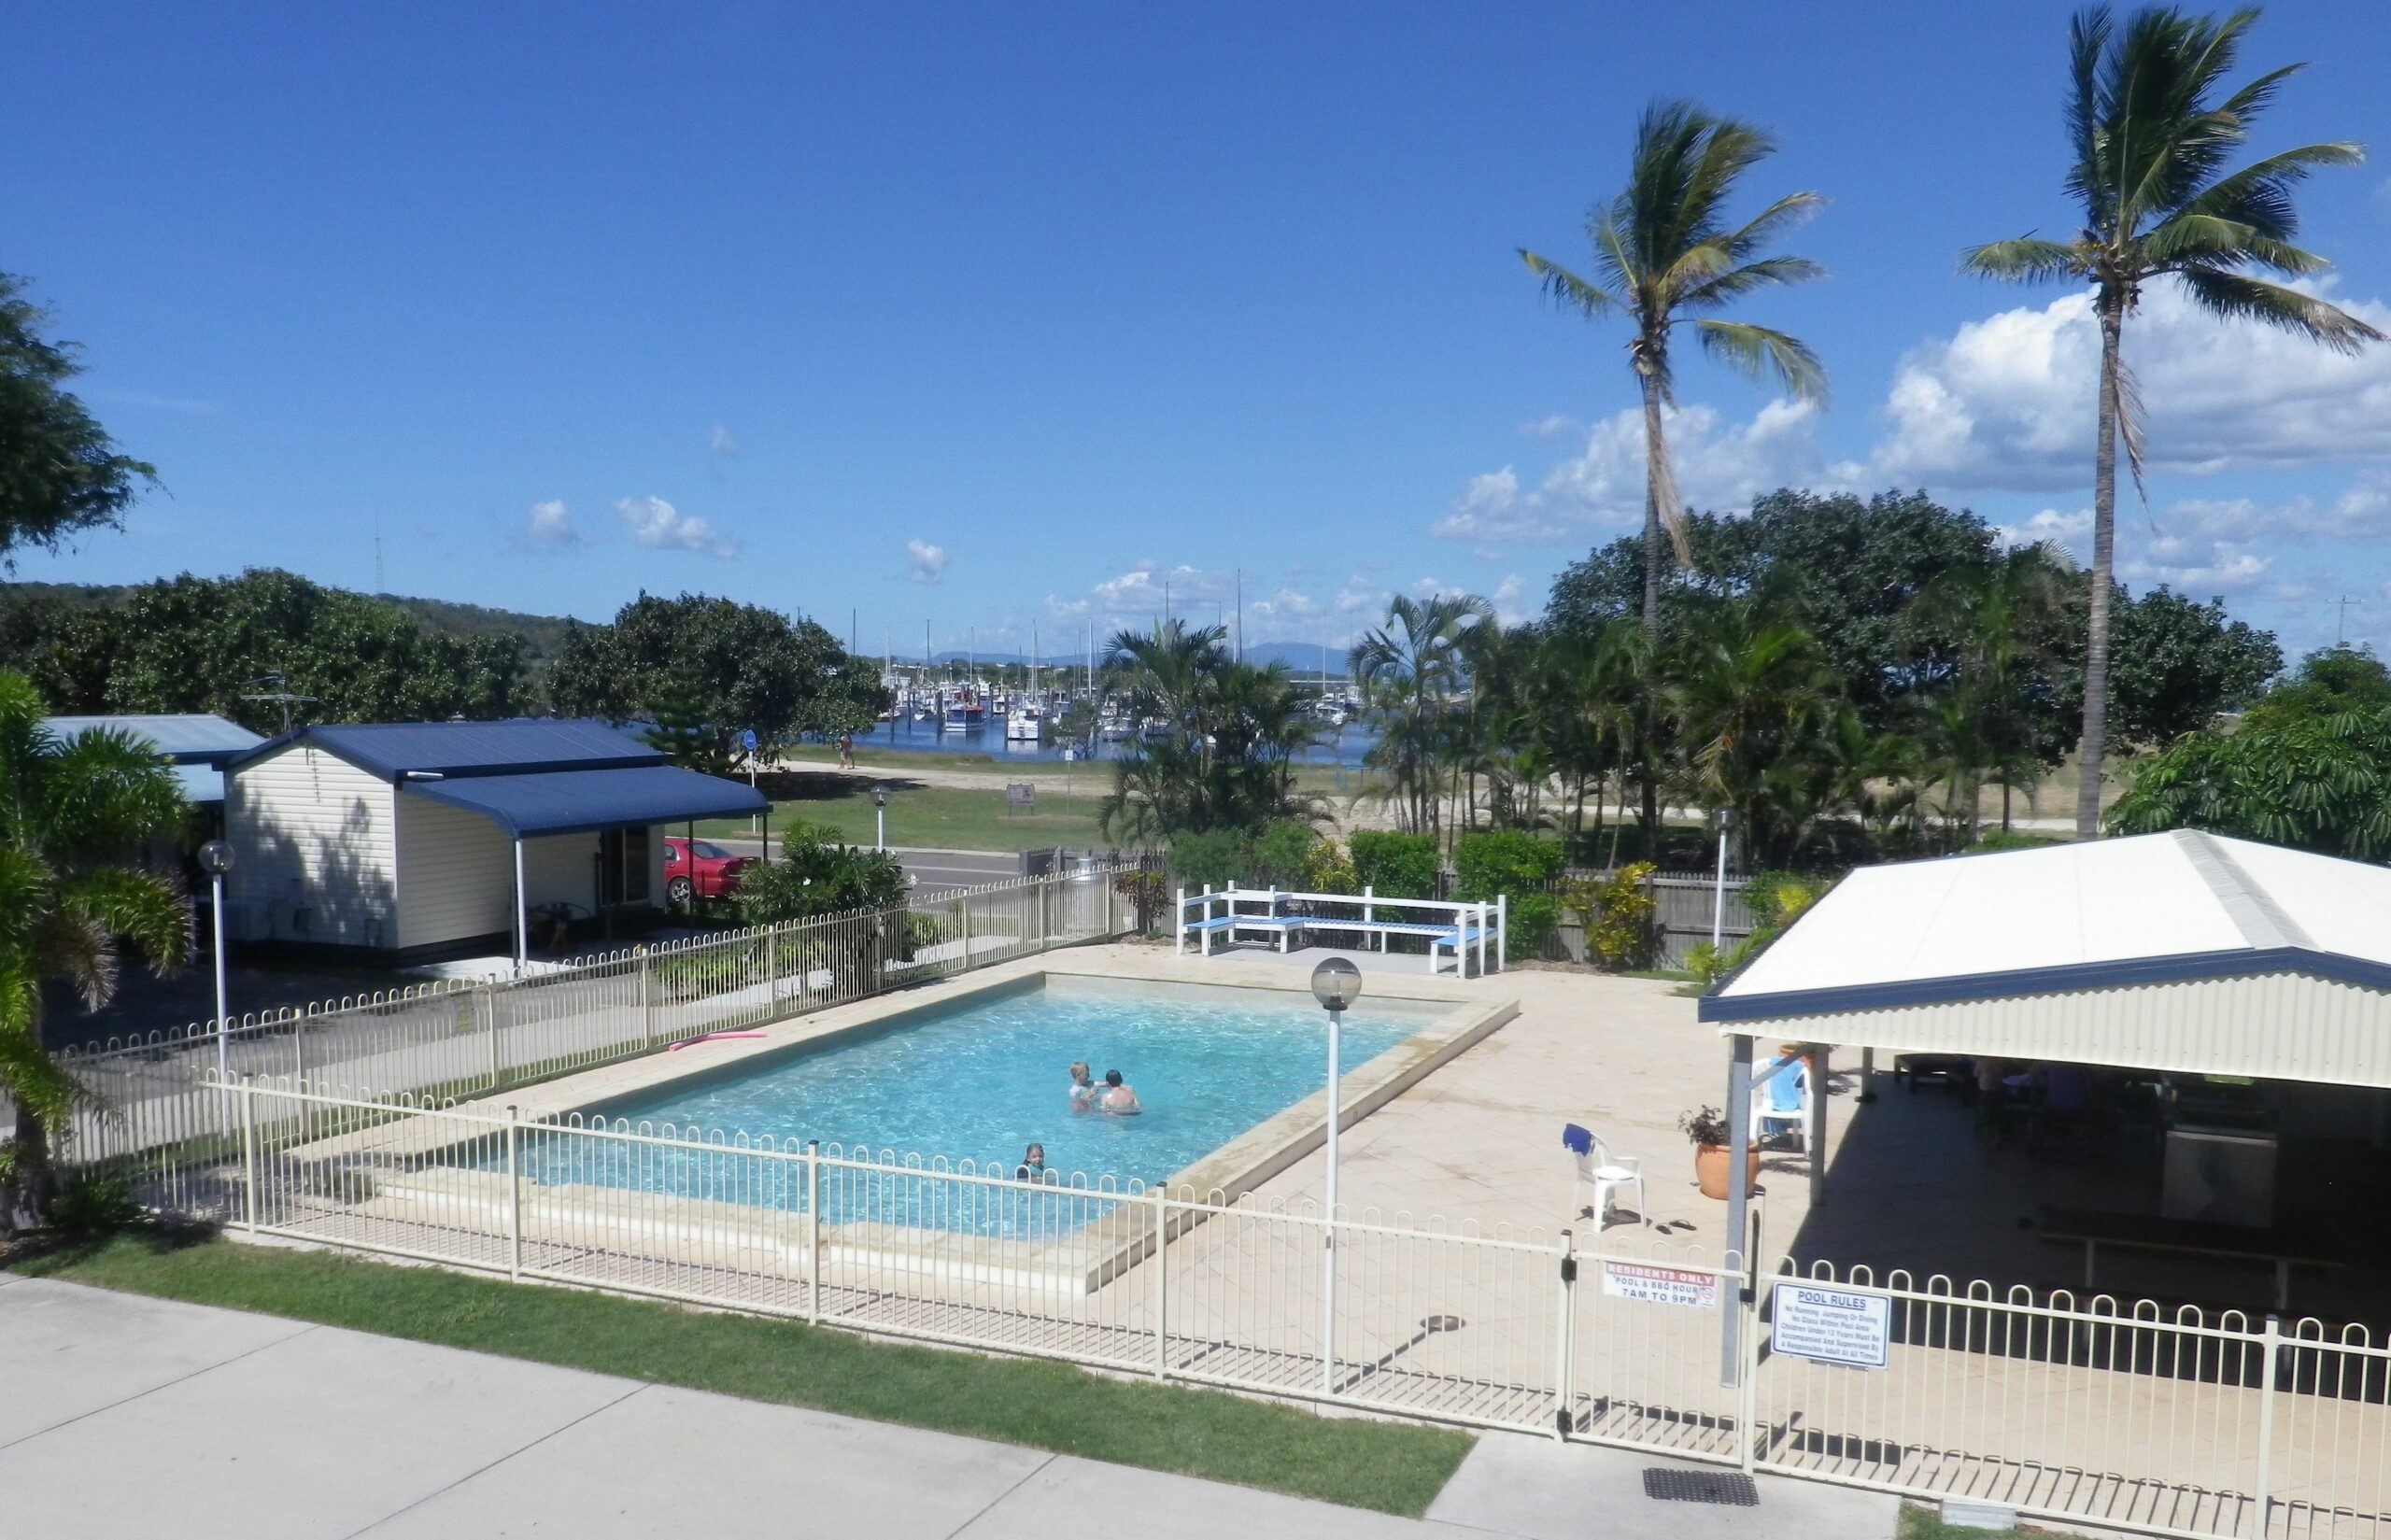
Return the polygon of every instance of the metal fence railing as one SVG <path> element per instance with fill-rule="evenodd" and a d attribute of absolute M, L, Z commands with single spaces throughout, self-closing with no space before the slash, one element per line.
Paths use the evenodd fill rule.
<path fill-rule="evenodd" d="M 1084 864 L 1067 873 L 952 891 L 884 910 L 848 912 L 615 952 L 510 980 L 445 982 L 58 1051 L 56 1057 L 93 1095 L 61 1141 L 94 1159 L 231 1132 L 213 1078 L 272 1077 L 302 1089 L 337 1087 L 349 1094 L 451 1097 L 480 1095 L 630 1057 L 704 1032 L 759 1024 L 860 998 L 902 984 L 1135 929 L 1136 908 L 1118 882 L 1139 867 Z M 13 1127 L 15 1114 L 0 1097 L 0 1132 Z"/>
<path fill-rule="evenodd" d="M 1592 1236 L 1498 1232 L 1113 1181 L 1016 1180 L 1003 1165 L 922 1159 L 884 1151 L 565 1120 L 537 1122 L 403 1097 L 328 1095 L 276 1077 L 204 1089 L 225 1105 L 232 1137 L 152 1149 L 115 1166 L 145 1200 L 268 1235 L 629 1294 L 660 1297 L 1447 1422 L 1519 1430 L 1929 1498 L 1962 1494 L 2037 1518 L 2202 1540 L 2385 1539 L 2391 1509 L 2391 1349 L 2364 1331 L 2086 1297 L 1783 1264 L 1751 1279 L 1740 1264 L 1637 1229 Z M 1793 1288 L 1846 1317 L 1839 1335 L 1788 1316 Z"/>

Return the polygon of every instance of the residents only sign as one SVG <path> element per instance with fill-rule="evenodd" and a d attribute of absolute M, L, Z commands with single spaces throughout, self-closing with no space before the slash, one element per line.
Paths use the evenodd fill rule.
<path fill-rule="evenodd" d="M 1889 1337 L 1889 1299 L 1884 1295 L 1781 1279 L 1774 1289 L 1773 1350 L 1815 1361 L 1865 1368 L 1886 1367 Z"/>
<path fill-rule="evenodd" d="M 1605 1295 L 1644 1302 L 1705 1309 L 1716 1307 L 1718 1301 L 1718 1278 L 1712 1274 L 1610 1261 L 1605 1264 L 1602 1288 Z"/>

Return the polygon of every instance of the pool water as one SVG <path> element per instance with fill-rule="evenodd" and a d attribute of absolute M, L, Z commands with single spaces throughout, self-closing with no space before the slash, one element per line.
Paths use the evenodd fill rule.
<path fill-rule="evenodd" d="M 1053 980 L 1035 987 L 904 1014 L 888 1027 L 725 1076 L 703 1076 L 592 1108 L 591 1114 L 686 1137 L 741 1133 L 799 1150 L 811 1138 L 853 1156 L 969 1160 L 1010 1175 L 1030 1141 L 1043 1143 L 1049 1172 L 1097 1181 L 1157 1180 L 1175 1173 L 1324 1085 L 1324 1013 L 1307 996 L 1198 985 L 1137 989 L 1107 982 Z M 784 1177 L 757 1171 L 761 1163 L 690 1153 L 686 1160 L 639 1147 L 534 1137 L 524 1145 L 525 1175 L 545 1183 L 594 1181 L 727 1200 L 788 1206 Z M 1422 1029 L 1446 1007 L 1365 999 L 1345 1016 L 1341 1051 L 1347 1074 Z M 1068 1064 L 1086 1059 L 1098 1081 L 1117 1067 L 1146 1109 L 1135 1118 L 1070 1111 Z"/>

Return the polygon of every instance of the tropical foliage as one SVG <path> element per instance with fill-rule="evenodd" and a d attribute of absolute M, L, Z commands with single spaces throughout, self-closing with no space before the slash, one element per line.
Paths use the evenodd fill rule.
<path fill-rule="evenodd" d="M 2383 334 L 2314 293 L 2256 276 L 2311 278 L 2328 265 L 2298 245 L 2297 189 L 2315 169 L 2356 163 L 2363 152 L 2354 142 L 2320 143 L 2282 150 L 2233 169 L 2253 124 L 2301 66 L 2278 67 L 2231 90 L 2226 86 L 2257 11 L 2243 8 L 2219 20 L 2158 7 L 2138 9 L 2119 27 L 2105 6 L 2079 11 L 2072 26 L 2065 122 L 2071 157 L 2065 188 L 2080 212 L 2081 229 L 2068 241 L 2027 235 L 1970 249 L 1964 264 L 1983 276 L 2017 281 L 2061 280 L 2088 286 L 2101 334 L 2094 476 L 2094 500 L 2076 818 L 2080 837 L 2098 835 L 2108 726 L 2116 452 L 2121 444 L 2139 486 L 2146 431 L 2122 346 L 2125 327 L 2147 286 L 2170 278 L 2200 308 L 2221 319 L 2253 319 L 2346 353 Z"/>
<path fill-rule="evenodd" d="M 127 864 L 145 841 L 178 835 L 188 812 L 170 767 L 147 743 L 120 731 L 93 729 L 64 740 L 45 727 L 46 703 L 23 675 L 0 670 L 0 1091 L 17 1109 L 16 1136 L 5 1165 L 15 1194 L 0 1192 L 0 1226 L 20 1204 L 40 1217 L 53 1188 L 51 1132 L 86 1094 L 44 1048 L 46 991 L 53 983 L 65 985 L 86 1008 L 96 1010 L 113 997 L 127 950 L 162 975 L 182 967 L 191 947 L 191 912 L 177 879 Z"/>
<path fill-rule="evenodd" d="M 1099 810 L 1099 826 L 1113 839 L 1161 843 L 1218 831 L 1256 831 L 1283 821 L 1316 823 L 1325 816 L 1325 807 L 1296 785 L 1298 758 L 1317 735 L 1315 721 L 1283 664 L 1255 667 L 1231 659 L 1220 627 L 1192 628 L 1178 620 L 1166 620 L 1146 632 L 1122 631 L 1112 638 L 1105 664 L 1119 679 L 1131 713 L 1147 728 L 1113 762 L 1114 785 Z"/>
<path fill-rule="evenodd" d="M 145 484 L 155 485 L 154 468 L 123 454 L 65 385 L 80 370 L 73 345 L 44 336 L 48 316 L 28 298 L 26 280 L 0 272 L 0 560 L 13 570 L 13 554 L 23 546 L 53 551 L 80 531 L 119 527 L 122 513 Z"/>
<path fill-rule="evenodd" d="M 887 909 L 906 902 L 906 877 L 896 855 L 846 844 L 801 823 L 779 835 L 777 857 L 745 867 L 734 897 L 741 923 L 751 925 L 773 924 L 865 909 Z"/>
<path fill-rule="evenodd" d="M 2245 725 L 2236 732 L 2203 731 L 2186 736 L 2138 768 L 2128 789 L 2108 812 L 2111 831 L 2131 835 L 2184 827 L 2356 858 L 2378 860 L 2391 855 L 2391 711 L 2377 710 Z"/>

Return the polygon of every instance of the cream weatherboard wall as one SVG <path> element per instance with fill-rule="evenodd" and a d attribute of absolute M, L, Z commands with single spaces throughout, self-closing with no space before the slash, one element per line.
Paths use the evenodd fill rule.
<path fill-rule="evenodd" d="M 397 799 L 399 945 L 411 948 L 511 931 L 514 926 L 512 846 L 503 832 L 488 817 L 417 797 L 402 795 Z"/>
<path fill-rule="evenodd" d="M 244 933 L 261 940 L 300 940 L 325 944 L 396 947 L 397 869 L 395 789 L 391 784 L 314 746 L 292 745 L 240 768 L 227 777 L 226 820 L 235 859 L 228 880 L 228 900 L 245 914 Z"/>
<path fill-rule="evenodd" d="M 474 812 L 403 794 L 398 798 L 399 944 L 411 948 L 512 932 L 515 925 L 512 841 L 495 823 Z M 596 858 L 601 839 L 595 831 L 535 837 L 524 842 L 524 868 L 529 905 L 570 903 L 584 916 L 596 909 Z M 649 838 L 647 902 L 660 903 L 663 887 L 662 830 Z"/>

